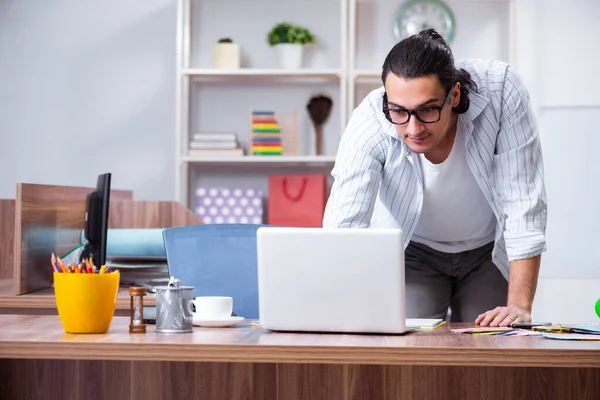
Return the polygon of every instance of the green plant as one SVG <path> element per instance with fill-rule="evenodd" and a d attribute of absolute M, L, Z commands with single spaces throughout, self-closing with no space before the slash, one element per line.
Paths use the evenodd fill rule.
<path fill-rule="evenodd" d="M 268 33 L 267 37 L 268 43 L 272 46 L 281 43 L 304 44 L 316 44 L 316 37 L 305 27 L 290 23 L 283 22 L 275 25 Z"/>
<path fill-rule="evenodd" d="M 218 43 L 233 43 L 232 39 L 228 38 L 223 38 L 219 39 Z"/>

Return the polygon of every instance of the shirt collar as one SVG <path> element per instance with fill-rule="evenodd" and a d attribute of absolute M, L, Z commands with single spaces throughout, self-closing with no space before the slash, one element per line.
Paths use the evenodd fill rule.
<path fill-rule="evenodd" d="M 469 109 L 463 114 L 459 115 L 459 122 L 463 122 L 466 135 L 466 146 L 468 147 L 470 143 L 472 138 L 473 128 L 473 122 L 482 112 L 487 106 L 489 99 L 474 91 L 469 91 L 469 101 L 470 99 Z"/>

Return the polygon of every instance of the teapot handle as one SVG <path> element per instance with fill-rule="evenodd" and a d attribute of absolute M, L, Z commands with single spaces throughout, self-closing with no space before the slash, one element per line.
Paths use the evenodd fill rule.
<path fill-rule="evenodd" d="M 194 304 L 194 300 L 189 300 L 187 303 L 187 309 L 192 316 L 194 315 L 193 304 Z"/>

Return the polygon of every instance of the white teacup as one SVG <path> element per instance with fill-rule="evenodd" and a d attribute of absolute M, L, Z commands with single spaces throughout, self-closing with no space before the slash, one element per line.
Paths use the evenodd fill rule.
<path fill-rule="evenodd" d="M 231 318 L 233 302 L 233 298 L 224 296 L 202 296 L 193 298 L 193 301 L 195 308 L 194 318 L 202 320 L 225 320 Z"/>

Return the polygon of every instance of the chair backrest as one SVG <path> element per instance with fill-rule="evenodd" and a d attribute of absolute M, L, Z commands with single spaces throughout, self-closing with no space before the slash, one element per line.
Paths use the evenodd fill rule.
<path fill-rule="evenodd" d="M 258 291 L 256 231 L 259 227 L 268 225 L 254 224 L 203 224 L 165 229 L 163 235 L 168 266 L 169 275 L 179 278 L 181 285 L 194 286 L 194 296 L 233 296 L 233 311 L 236 315 L 251 319 L 258 319 Z"/>

